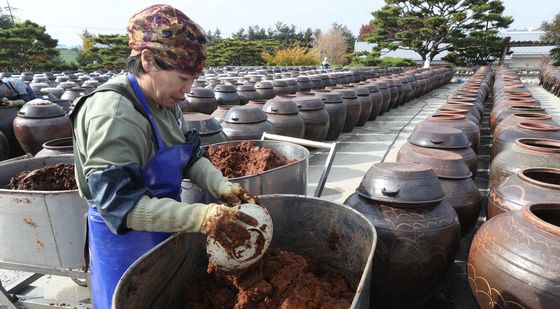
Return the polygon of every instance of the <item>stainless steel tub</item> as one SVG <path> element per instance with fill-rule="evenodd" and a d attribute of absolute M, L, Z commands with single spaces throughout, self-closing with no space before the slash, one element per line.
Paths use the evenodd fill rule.
<path fill-rule="evenodd" d="M 296 160 L 289 164 L 279 167 L 254 175 L 228 179 L 234 183 L 238 183 L 254 195 L 269 194 L 293 194 L 306 195 L 307 187 L 307 182 L 309 151 L 304 147 L 293 143 L 277 141 L 253 140 L 250 141 L 258 146 L 270 148 L 279 154 L 283 155 L 289 160 Z M 182 199 L 183 202 L 206 202 L 210 200 L 200 188 L 184 179 L 182 186 L 183 186 Z M 229 142 L 217 143 L 212 145 L 237 145 L 243 141 L 231 141 Z"/>
<path fill-rule="evenodd" d="M 87 212 L 87 204 L 79 195 L 77 190 L 59 191 L 31 191 L 0 189 L 0 268 L 26 270 L 44 273 L 58 274 L 60 271 L 83 268 L 84 264 L 83 250 L 84 246 L 84 216 Z M 73 163 L 73 155 L 60 155 L 62 156 L 34 158 L 0 163 L 0 187 L 4 188 L 9 179 L 24 171 L 28 171 L 58 163 Z"/>
<path fill-rule="evenodd" d="M 347 206 L 315 198 L 309 198 L 293 195 L 268 195 L 259 197 L 262 203 L 269 211 L 274 223 L 274 233 L 271 248 L 288 250 L 318 260 L 325 269 L 335 268 L 343 272 L 349 285 L 356 291 L 351 308 L 369 308 L 372 259 L 377 239 L 377 235 L 375 229 L 364 216 Z M 203 235 L 192 233 L 178 233 L 139 258 L 125 273 L 117 286 L 113 299 L 114 309 L 141 308 L 184 308 L 185 288 L 199 278 L 207 269 L 207 260 Z M 329 248 L 329 237 L 334 233 L 340 237 L 335 249 Z"/>

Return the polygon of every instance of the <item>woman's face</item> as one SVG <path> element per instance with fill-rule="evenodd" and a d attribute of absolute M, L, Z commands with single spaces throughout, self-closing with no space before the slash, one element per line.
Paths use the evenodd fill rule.
<path fill-rule="evenodd" d="M 189 92 L 196 77 L 191 75 L 185 74 L 175 70 L 163 70 L 156 65 L 154 59 L 148 50 L 142 50 L 142 62 L 145 73 L 139 77 L 140 84 L 145 94 L 156 104 L 165 107 L 169 107 L 184 99 L 185 94 Z"/>
<path fill-rule="evenodd" d="M 190 75 L 184 74 L 174 70 L 160 70 L 149 72 L 152 82 L 153 90 L 151 95 L 154 102 L 159 105 L 169 107 L 184 99 L 185 94 L 189 92 L 196 77 Z"/>

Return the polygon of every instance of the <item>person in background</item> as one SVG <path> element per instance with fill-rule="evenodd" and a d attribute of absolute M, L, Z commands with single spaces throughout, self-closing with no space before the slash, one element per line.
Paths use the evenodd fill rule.
<path fill-rule="evenodd" d="M 186 127 L 178 102 L 189 92 L 194 80 L 202 74 L 206 51 L 206 38 L 202 29 L 181 11 L 169 5 L 153 5 L 133 15 L 129 20 L 127 29 L 131 53 L 127 62 L 128 74 L 115 77 L 92 93 L 75 101 L 70 116 L 73 127 L 76 178 L 80 194 L 88 203 L 88 241 L 90 261 L 91 291 L 94 308 L 110 309 L 115 288 L 124 271 L 138 258 L 176 231 L 209 234 L 218 233 L 216 240 L 226 247 L 236 240 L 232 235 L 249 236 L 247 228 L 258 224 L 255 219 L 229 206 L 249 202 L 255 203 L 256 199 L 240 186 L 230 182 L 203 156 L 198 133 Z M 194 183 L 228 204 L 181 203 L 181 181 L 187 177 Z"/>
<path fill-rule="evenodd" d="M 0 100 L 2 105 L 9 106 L 18 106 L 22 105 L 31 100 L 37 98 L 31 88 L 23 81 L 19 79 L 10 77 L 0 79 Z"/>
<path fill-rule="evenodd" d="M 324 57 L 322 64 L 322 68 L 325 69 L 329 69 L 330 65 L 329 67 L 329 62 L 327 57 Z"/>

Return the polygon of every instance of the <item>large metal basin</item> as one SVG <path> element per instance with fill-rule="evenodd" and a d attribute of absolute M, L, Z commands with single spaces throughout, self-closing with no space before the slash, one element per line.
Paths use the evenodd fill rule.
<path fill-rule="evenodd" d="M 87 212 L 87 204 L 79 195 L 77 190 L 57 191 L 31 191 L 0 189 L 0 266 L 17 269 L 21 266 L 29 266 L 53 268 L 53 272 L 57 273 L 54 269 L 63 269 L 68 270 L 81 268 L 84 264 L 83 250 L 84 246 L 84 216 Z M 9 179 L 24 171 L 28 171 L 58 163 L 73 163 L 73 155 L 60 155 L 62 156 L 34 158 L 7 162 L 0 164 L 0 187 L 4 188 Z M 42 273 L 52 273 L 47 270 Z"/>
<path fill-rule="evenodd" d="M 228 179 L 234 183 L 238 183 L 253 195 L 270 194 L 293 194 L 306 195 L 309 152 L 305 147 L 295 144 L 287 142 L 259 140 L 251 140 L 251 142 L 258 146 L 267 147 L 284 156 L 289 160 L 296 160 L 289 164 L 254 175 Z M 208 197 L 204 197 L 204 192 L 195 185 L 184 179 L 182 186 L 182 202 L 207 202 L 213 200 Z M 229 142 L 217 143 L 212 145 L 236 145 L 243 141 L 231 141 Z"/>
<path fill-rule="evenodd" d="M 377 235 L 375 229 L 364 216 L 349 207 L 324 200 L 293 195 L 268 195 L 260 197 L 261 202 L 269 211 L 274 223 L 274 234 L 271 245 L 271 249 L 284 249 L 318 260 L 325 269 L 335 268 L 343 272 L 350 287 L 356 291 L 351 308 L 369 308 L 372 259 L 377 239 Z M 177 233 L 141 257 L 125 272 L 116 288 L 113 300 L 114 309 L 143 308 L 184 308 L 185 288 L 197 280 L 207 269 L 207 261 L 203 235 L 195 233 Z M 340 237 L 335 250 L 329 247 L 329 238 L 334 233 Z"/>

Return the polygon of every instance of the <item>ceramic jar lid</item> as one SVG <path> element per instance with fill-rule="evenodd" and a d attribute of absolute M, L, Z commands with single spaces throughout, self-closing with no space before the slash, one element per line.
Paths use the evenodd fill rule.
<path fill-rule="evenodd" d="M 244 92 L 256 91 L 255 87 L 253 85 L 249 84 L 242 84 L 244 85 L 240 85 L 237 87 L 237 91 Z"/>
<path fill-rule="evenodd" d="M 268 81 L 262 81 L 255 83 L 255 88 L 258 89 L 273 89 L 273 85 L 272 82 Z"/>
<path fill-rule="evenodd" d="M 234 85 L 228 84 L 218 84 L 220 85 L 216 85 L 216 86 L 214 89 L 215 92 L 236 92 L 236 88 Z"/>
<path fill-rule="evenodd" d="M 212 89 L 204 88 L 191 88 L 190 92 L 186 95 L 189 97 L 204 98 L 214 98 L 214 91 L 213 93 Z"/>
<path fill-rule="evenodd" d="M 183 118 L 187 124 L 188 127 L 195 129 L 202 135 L 208 135 L 217 133 L 223 130 L 218 120 L 216 120 L 213 116 L 201 113 L 192 112 L 183 113 Z"/>
<path fill-rule="evenodd" d="M 295 97 L 294 101 L 297 105 L 300 111 L 309 111 L 320 110 L 324 109 L 324 104 L 321 99 L 317 96 L 313 95 L 305 95 L 303 96 L 299 96 Z"/>
<path fill-rule="evenodd" d="M 471 143 L 465 133 L 458 129 L 449 127 L 444 130 L 439 126 L 427 126 L 417 127 L 408 138 L 408 142 L 414 145 L 424 147 L 446 149 L 457 149 L 470 147 Z"/>
<path fill-rule="evenodd" d="M 224 119 L 224 121 L 228 123 L 247 124 L 261 122 L 267 120 L 266 113 L 262 109 L 257 106 L 253 105 L 246 105 L 242 106 L 236 106 L 231 108 L 227 113 Z"/>
<path fill-rule="evenodd" d="M 24 118 L 47 118 L 60 117 L 65 115 L 65 112 L 62 107 L 57 104 L 51 102 L 47 100 L 39 99 L 34 99 L 24 104 L 18 112 L 18 116 Z"/>
<path fill-rule="evenodd" d="M 341 95 L 343 99 L 353 99 L 357 98 L 357 92 L 353 89 L 334 89 L 333 91 L 340 94 Z"/>
<path fill-rule="evenodd" d="M 277 114 L 287 115 L 292 114 L 299 114 L 299 109 L 297 104 L 294 100 L 295 97 L 291 96 L 284 96 L 276 96 L 274 99 L 268 100 L 266 104 L 262 108 L 266 113 Z"/>
<path fill-rule="evenodd" d="M 445 194 L 434 171 L 426 165 L 414 163 L 375 163 L 366 173 L 356 191 L 361 196 L 376 201 L 395 204 L 410 208 L 423 206 L 426 204 L 436 203 L 441 201 L 445 198 Z"/>
<path fill-rule="evenodd" d="M 432 168 L 438 177 L 453 179 L 461 179 L 470 178 L 472 174 L 467 165 L 460 154 L 445 150 L 424 148 L 419 147 L 415 148 L 411 148 L 409 151 L 401 153 L 398 161 L 408 163 L 418 163 L 426 165 Z"/>

